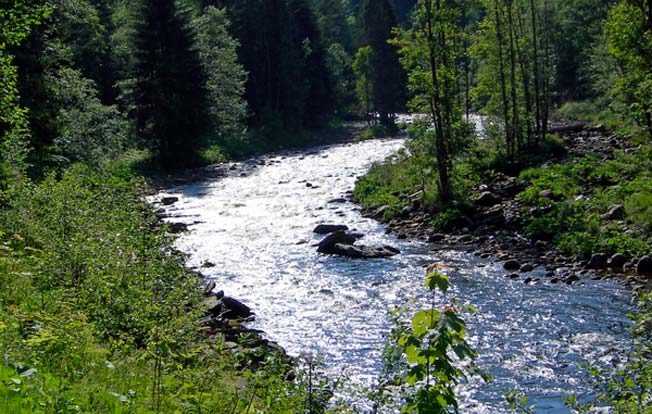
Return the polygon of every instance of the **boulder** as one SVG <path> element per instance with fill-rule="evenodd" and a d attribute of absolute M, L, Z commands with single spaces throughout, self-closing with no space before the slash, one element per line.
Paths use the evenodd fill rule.
<path fill-rule="evenodd" d="M 594 253 L 591 258 L 585 267 L 586 269 L 599 270 L 604 269 L 607 265 L 607 258 L 605 254 L 601 253 Z"/>
<path fill-rule="evenodd" d="M 644 257 L 640 258 L 637 264 L 636 268 L 636 272 L 640 275 L 652 275 L 652 257 L 648 256 L 642 256 Z"/>
<path fill-rule="evenodd" d="M 343 225 L 323 224 L 316 226 L 313 231 L 314 233 L 319 234 L 328 234 L 333 233 L 339 231 L 345 231 L 349 229 L 347 225 Z"/>
<path fill-rule="evenodd" d="M 319 253 L 329 254 L 333 254 L 333 248 L 336 244 L 351 245 L 356 241 L 356 237 L 347 233 L 342 230 L 330 234 L 325 238 L 317 245 Z"/>
<path fill-rule="evenodd" d="M 161 197 L 161 204 L 165 206 L 168 206 L 173 204 L 179 201 L 179 198 L 177 197 L 171 196 Z"/>
<path fill-rule="evenodd" d="M 626 255 L 621 253 L 617 253 L 612 256 L 607 262 L 607 267 L 613 270 L 618 271 L 623 271 L 624 269 L 625 264 L 629 261 L 629 257 Z"/>
<path fill-rule="evenodd" d="M 402 218 L 406 218 L 409 217 L 413 210 L 411 205 L 410 205 L 403 207 L 401 210 L 400 215 Z"/>
<path fill-rule="evenodd" d="M 512 271 L 518 270 L 521 268 L 521 264 L 516 260 L 509 260 L 504 263 L 503 267 L 505 270 Z"/>
<path fill-rule="evenodd" d="M 524 182 L 518 182 L 515 180 L 506 184 L 499 189 L 499 193 L 501 193 L 509 197 L 513 197 L 523 191 L 527 188 L 527 184 Z"/>
<path fill-rule="evenodd" d="M 386 212 L 390 210 L 390 206 L 386 205 L 385 205 L 376 209 L 373 214 L 373 217 L 377 219 L 383 219 Z"/>
<path fill-rule="evenodd" d="M 538 194 L 540 198 L 552 199 L 553 197 L 553 193 L 551 190 L 547 189 L 539 192 L 539 194 Z"/>
<path fill-rule="evenodd" d="M 215 296 L 211 295 L 206 297 L 202 300 L 201 305 L 206 311 L 207 315 L 211 315 L 218 316 L 221 310 L 222 305 L 220 299 Z"/>
<path fill-rule="evenodd" d="M 580 280 L 580 278 L 576 275 L 573 274 L 573 275 L 568 276 L 565 280 L 564 278 L 564 283 L 570 285 Z"/>
<path fill-rule="evenodd" d="M 216 283 L 215 281 L 211 281 L 207 283 L 204 288 L 204 295 L 207 296 L 212 295 L 213 290 L 216 288 Z"/>
<path fill-rule="evenodd" d="M 345 198 L 336 198 L 328 201 L 328 204 L 342 204 L 347 202 L 347 199 Z"/>
<path fill-rule="evenodd" d="M 532 264 L 526 263 L 527 264 L 523 264 L 520 268 L 520 272 L 531 272 L 533 269 L 534 271 L 534 266 Z"/>
<path fill-rule="evenodd" d="M 488 191 L 484 191 L 476 200 L 476 204 L 480 206 L 492 206 L 499 203 L 500 201 L 499 197 Z"/>
<path fill-rule="evenodd" d="M 227 319 L 243 319 L 253 315 L 253 313 L 250 308 L 241 302 L 235 299 L 228 297 L 224 297 L 221 299 L 222 309 L 221 316 Z"/>
<path fill-rule="evenodd" d="M 188 227 L 186 224 L 182 223 L 168 223 L 168 232 L 172 234 L 177 234 L 188 231 Z"/>
<path fill-rule="evenodd" d="M 385 246 L 373 247 L 360 245 L 338 244 L 333 245 L 332 254 L 358 259 L 385 258 L 400 254 L 400 251 L 390 246 Z"/>
<path fill-rule="evenodd" d="M 614 205 L 610 207 L 609 207 L 608 211 L 603 215 L 603 217 L 609 220 L 621 220 L 626 217 L 625 216 L 626 214 L 625 209 L 623 205 Z"/>

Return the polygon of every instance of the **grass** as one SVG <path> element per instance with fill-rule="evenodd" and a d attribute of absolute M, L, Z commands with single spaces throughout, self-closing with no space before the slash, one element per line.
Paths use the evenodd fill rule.
<path fill-rule="evenodd" d="M 646 146 L 640 150 L 629 154 L 618 152 L 614 160 L 603 161 L 595 157 L 580 158 L 566 164 L 556 165 L 546 168 L 532 168 L 521 173 L 521 178 L 531 183 L 530 187 L 520 194 L 519 198 L 530 207 L 544 209 L 545 213 L 530 219 L 526 229 L 532 238 L 551 239 L 567 254 L 585 258 L 598 251 L 606 254 L 623 253 L 635 258 L 652 252 L 652 240 L 650 236 L 652 225 L 652 172 L 648 169 L 652 158 L 652 147 Z M 624 205 L 624 216 L 609 219 L 606 215 L 611 206 Z M 543 190 L 552 191 L 552 200 L 540 196 Z"/>
<path fill-rule="evenodd" d="M 116 174 L 95 171 L 83 165 L 76 165 L 58 174 L 50 174 L 39 182 L 26 181 L 6 188 L 0 217 L 0 413 L 195 413 L 204 412 L 219 413 L 252 412 L 288 413 L 300 410 L 306 400 L 303 381 L 290 382 L 285 379 L 289 369 L 272 353 L 263 355 L 263 366 L 255 373 L 235 370 L 238 363 L 246 362 L 248 353 L 225 351 L 221 336 L 207 337 L 199 331 L 197 322 L 202 310 L 191 306 L 201 299 L 201 279 L 185 269 L 183 257 L 172 248 L 173 241 L 159 225 L 150 206 L 143 201 L 144 184 L 129 173 L 134 165 L 126 160 L 120 165 L 113 165 Z M 132 154 L 131 162 L 146 159 L 146 154 Z"/>

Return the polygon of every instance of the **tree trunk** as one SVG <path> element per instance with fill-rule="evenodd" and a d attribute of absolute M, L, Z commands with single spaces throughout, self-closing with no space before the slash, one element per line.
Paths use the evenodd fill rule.
<path fill-rule="evenodd" d="M 451 200 L 452 194 L 448 166 L 448 152 L 446 146 L 445 134 L 442 114 L 441 87 L 437 70 L 438 67 L 435 47 L 436 38 L 433 27 L 432 0 L 426 0 L 425 3 L 427 14 L 427 34 L 429 49 L 429 63 L 432 79 L 433 88 L 434 92 L 431 104 L 431 110 L 435 127 L 435 142 L 438 173 L 439 177 L 440 200 L 445 203 Z M 439 6 L 439 0 L 436 5 Z"/>
<path fill-rule="evenodd" d="M 523 79 L 523 90 L 525 102 L 525 119 L 527 131 L 527 146 L 531 148 L 533 147 L 532 127 L 532 104 L 530 90 L 530 75 L 528 63 L 517 41 L 516 45 L 518 49 L 516 49 L 522 77 Z M 518 15 L 518 19 L 520 35 L 524 37 L 525 33 L 523 19 L 523 12 L 519 7 Z"/>
<path fill-rule="evenodd" d="M 513 139 L 509 116 L 509 108 L 505 75 L 503 55 L 503 44 L 502 33 L 498 0 L 494 0 L 495 18 L 495 25 L 497 40 L 499 67 L 499 72 L 501 88 L 502 104 L 503 115 L 504 119 L 505 133 L 506 147 L 509 155 L 509 149 L 512 145 Z"/>
<path fill-rule="evenodd" d="M 542 138 L 541 100 L 540 68 L 539 64 L 538 33 L 537 27 L 536 8 L 535 0 L 530 0 L 531 15 L 533 42 L 533 62 L 534 80 L 535 94 L 534 98 L 535 108 L 535 123 L 536 141 L 537 145 L 541 142 Z"/>
<path fill-rule="evenodd" d="M 511 157 L 514 162 L 520 157 L 522 142 L 520 127 L 519 116 L 518 99 L 516 85 L 516 55 L 514 37 L 513 8 L 513 1 L 509 0 L 507 6 L 509 38 L 510 71 L 511 93 L 512 117 L 512 124 L 513 138 L 511 152 Z"/>

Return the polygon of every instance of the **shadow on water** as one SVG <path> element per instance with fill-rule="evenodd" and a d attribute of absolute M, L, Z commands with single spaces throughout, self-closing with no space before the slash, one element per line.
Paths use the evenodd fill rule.
<path fill-rule="evenodd" d="M 178 239 L 177 247 L 190 255 L 190 265 L 198 268 L 230 295 L 250 305 L 258 315 L 254 325 L 294 354 L 311 352 L 322 356 L 330 372 L 337 376 L 345 370 L 354 383 L 371 386 L 380 369 L 384 336 L 390 328 L 389 311 L 413 298 L 417 306 L 427 301 L 422 264 L 440 260 L 449 267 L 454 297 L 478 308 L 478 314 L 467 316 L 472 343 L 480 353 L 479 365 L 496 379 L 487 385 L 473 380 L 459 388 L 463 413 L 507 413 L 501 394 L 513 387 L 524 392 L 540 414 L 568 413 L 562 402 L 571 391 L 589 399 L 593 393 L 582 363 L 612 364 L 628 345 L 628 293 L 615 282 L 586 280 L 574 286 L 548 284 L 539 269 L 529 275 L 539 281 L 528 285 L 508 279 L 499 264 L 459 251 L 430 251 L 432 246 L 419 242 L 399 240 L 385 233 L 383 226 L 362 216 L 352 203 L 333 201 L 346 196 L 371 163 L 385 158 L 403 146 L 400 139 L 337 145 L 299 153 L 276 154 L 237 165 L 226 178 L 172 188 L 165 192 L 181 198 L 168 212 L 189 225 L 190 232 Z M 359 261 L 316 254 L 314 244 L 320 240 L 311 230 L 321 223 L 345 224 L 366 236 L 360 243 L 397 246 L 403 253 L 391 259 Z M 215 267 L 201 268 L 205 262 L 213 263 Z"/>

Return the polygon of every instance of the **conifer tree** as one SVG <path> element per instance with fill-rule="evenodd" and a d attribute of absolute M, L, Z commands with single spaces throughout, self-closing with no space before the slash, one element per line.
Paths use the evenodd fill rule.
<path fill-rule="evenodd" d="M 295 52 L 299 59 L 294 66 L 293 77 L 289 79 L 290 83 L 299 88 L 298 94 L 287 94 L 287 100 L 303 108 L 298 112 L 302 115 L 299 121 L 301 126 L 312 128 L 322 126 L 334 109 L 334 97 L 326 62 L 326 55 L 312 10 L 305 0 L 288 0 L 290 31 L 290 46 Z M 286 116 L 294 117 L 293 113 L 289 112 Z M 289 86 L 286 91 L 294 89 Z"/>
<path fill-rule="evenodd" d="M 387 41 L 393 37 L 392 31 L 397 25 L 395 14 L 392 6 L 389 0 L 363 0 L 360 6 L 360 14 L 359 23 L 361 27 L 361 37 L 360 42 L 362 46 L 371 46 L 374 52 L 374 106 L 379 115 L 381 123 L 386 126 L 394 125 L 393 115 L 404 107 L 405 74 L 400 64 L 396 48 Z"/>
<path fill-rule="evenodd" d="M 136 65 L 135 72 L 134 100 L 135 108 L 133 113 L 139 135 L 148 142 L 156 145 L 161 166 L 166 169 L 178 169 L 192 166 L 198 148 L 200 135 L 206 123 L 205 106 L 204 74 L 196 51 L 193 46 L 193 34 L 188 28 L 183 14 L 179 13 L 174 0 L 143 0 L 140 8 L 139 22 L 136 29 L 135 50 Z"/>

